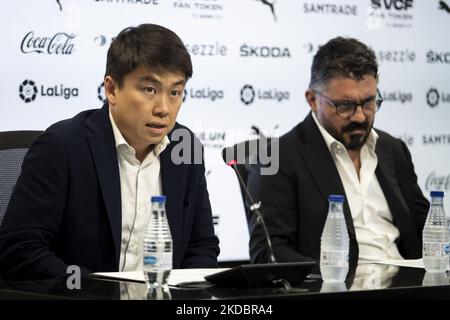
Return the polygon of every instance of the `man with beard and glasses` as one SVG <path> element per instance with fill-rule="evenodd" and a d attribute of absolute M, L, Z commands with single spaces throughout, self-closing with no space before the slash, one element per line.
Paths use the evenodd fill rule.
<path fill-rule="evenodd" d="M 421 234 L 429 206 L 418 185 L 410 153 L 403 142 L 378 129 L 373 128 L 375 115 L 383 101 L 378 90 L 378 66 L 374 52 L 364 44 L 354 39 L 337 37 L 331 40 L 319 49 L 313 60 L 310 84 L 305 95 L 311 111 L 303 121 L 279 139 L 279 171 L 273 175 L 261 175 L 257 169 L 250 173 L 249 186 L 256 199 L 262 201 L 262 211 L 272 242 L 275 258 L 280 262 L 307 260 L 311 258 L 319 260 L 321 235 L 328 212 L 328 196 L 332 194 L 345 195 L 344 212 L 350 240 L 350 264 L 354 267 L 357 262 L 385 259 L 421 258 Z M 252 262 L 268 262 L 268 254 L 264 234 L 254 217 L 249 220 L 250 234 L 250 253 Z"/>

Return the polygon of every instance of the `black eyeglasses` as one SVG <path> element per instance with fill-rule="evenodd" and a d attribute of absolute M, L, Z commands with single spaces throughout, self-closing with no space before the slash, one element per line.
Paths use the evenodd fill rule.
<path fill-rule="evenodd" d="M 332 106 L 334 106 L 336 110 L 336 114 L 342 117 L 351 117 L 355 113 L 358 106 L 361 106 L 364 114 L 367 116 L 372 116 L 378 111 L 381 106 L 383 99 L 378 89 L 377 88 L 377 93 L 376 97 L 371 97 L 359 103 L 355 101 L 341 100 L 332 100 L 325 96 L 321 93 L 314 90 L 314 92 L 323 98 L 326 102 Z"/>

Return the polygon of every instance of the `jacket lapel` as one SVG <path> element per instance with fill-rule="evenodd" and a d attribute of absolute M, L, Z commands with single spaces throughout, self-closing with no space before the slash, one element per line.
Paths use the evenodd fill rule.
<path fill-rule="evenodd" d="M 171 159 L 172 149 L 176 143 L 171 140 L 169 135 L 169 139 L 171 141 L 160 155 L 161 174 L 162 186 L 162 191 L 166 198 L 166 214 L 173 239 L 174 251 L 174 256 L 176 256 L 175 251 L 179 251 L 177 246 L 180 242 L 182 235 L 175 231 L 179 232 L 183 230 L 182 221 L 183 221 L 179 214 L 182 210 L 184 193 L 180 185 L 180 181 L 182 180 L 183 172 L 183 165 L 175 165 Z"/>
<path fill-rule="evenodd" d="M 328 196 L 332 194 L 338 194 L 345 195 L 345 191 L 335 164 L 326 144 L 310 113 L 299 127 L 299 134 L 302 141 L 301 145 L 300 152 L 315 182 L 323 197 L 323 201 L 328 202 Z M 344 214 L 349 235 L 351 237 L 356 238 L 355 233 L 352 216 L 350 210 L 347 199 L 344 203 Z"/>
<path fill-rule="evenodd" d="M 106 103 L 101 109 L 93 114 L 85 123 L 93 132 L 88 137 L 89 144 L 97 173 L 100 187 L 108 216 L 114 242 L 117 267 L 119 264 L 121 241 L 122 218 L 121 211 L 121 202 L 120 179 L 119 168 L 114 137 L 111 124 L 109 118 L 109 108 Z"/>
<path fill-rule="evenodd" d="M 404 247 L 408 253 L 412 253 L 419 256 L 421 252 L 416 252 L 418 247 L 421 247 L 418 243 L 419 240 L 410 222 L 410 212 L 400 189 L 395 171 L 395 164 L 391 153 L 387 150 L 383 149 L 383 141 L 378 141 L 375 152 L 376 152 L 378 159 L 378 164 L 376 170 L 376 175 L 393 217 L 394 223 L 399 230 L 401 235 L 401 240 Z"/>

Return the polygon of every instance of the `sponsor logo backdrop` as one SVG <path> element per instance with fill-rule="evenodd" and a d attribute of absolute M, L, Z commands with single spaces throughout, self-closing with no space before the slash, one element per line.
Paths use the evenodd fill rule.
<path fill-rule="evenodd" d="M 83 110 L 100 107 L 104 98 L 103 79 L 107 50 L 114 36 L 125 27 L 142 23 L 156 23 L 166 26 L 180 35 L 191 55 L 194 66 L 194 75 L 187 86 L 179 121 L 193 129 L 204 145 L 206 152 L 206 172 L 217 234 L 221 242 L 221 261 L 248 259 L 248 231 L 237 179 L 232 171 L 222 161 L 220 149 L 243 140 L 257 138 L 257 131 L 267 136 L 278 136 L 288 131 L 306 116 L 309 110 L 304 98 L 304 92 L 309 81 L 309 70 L 313 55 L 321 44 L 338 35 L 355 37 L 369 44 L 375 51 L 380 63 L 380 92 L 385 96 L 385 102 L 376 117 L 375 125 L 404 140 L 411 151 L 420 185 L 427 197 L 430 190 L 450 190 L 450 43 L 442 34 L 442 30 L 450 30 L 450 0 L 345 0 L 337 2 L 324 0 L 243 0 L 239 1 L 209 0 L 180 1 L 176 0 L 7 0 L 2 2 L 0 18 L 3 29 L 0 45 L 2 60 L 0 67 L 0 130 L 44 129 L 54 122 L 70 117 Z M 450 193 L 444 202 L 450 216 Z"/>

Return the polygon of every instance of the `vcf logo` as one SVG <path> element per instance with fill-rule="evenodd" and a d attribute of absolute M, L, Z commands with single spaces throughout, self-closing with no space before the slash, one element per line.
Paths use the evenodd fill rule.
<path fill-rule="evenodd" d="M 413 6 L 413 0 L 371 0 L 372 6 L 375 9 L 380 9 L 383 7 L 387 9 L 388 10 L 392 9 L 399 10 L 404 10 L 406 11 Z"/>
<path fill-rule="evenodd" d="M 263 4 L 268 6 L 269 7 L 271 11 L 275 21 L 277 21 L 277 19 L 275 11 L 275 6 L 276 0 L 256 0 L 259 1 Z"/>

